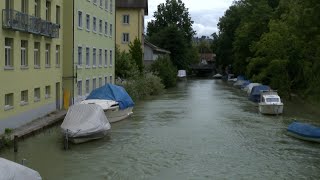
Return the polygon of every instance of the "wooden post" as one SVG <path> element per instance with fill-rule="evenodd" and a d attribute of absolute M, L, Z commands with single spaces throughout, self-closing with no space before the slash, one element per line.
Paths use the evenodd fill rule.
<path fill-rule="evenodd" d="M 14 152 L 18 152 L 18 136 L 16 135 L 14 135 L 14 143 L 13 141 L 14 147 Z"/>

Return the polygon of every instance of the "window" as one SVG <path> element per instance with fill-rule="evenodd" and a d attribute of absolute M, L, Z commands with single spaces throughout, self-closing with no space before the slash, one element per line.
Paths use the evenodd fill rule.
<path fill-rule="evenodd" d="M 86 14 L 86 28 L 89 32 L 90 28 L 90 15 L 88 14 Z"/>
<path fill-rule="evenodd" d="M 103 0 L 100 0 L 100 7 L 103 7 Z"/>
<path fill-rule="evenodd" d="M 13 98 L 13 93 L 8 93 L 10 94 L 5 94 L 5 105 L 4 110 L 14 109 L 13 108 L 13 101 L 14 103 Z"/>
<path fill-rule="evenodd" d="M 96 48 L 93 48 L 93 67 L 96 67 Z"/>
<path fill-rule="evenodd" d="M 102 67 L 102 49 L 99 49 L 99 67 Z"/>
<path fill-rule="evenodd" d="M 111 49 L 110 51 L 110 66 L 112 66 L 113 57 L 113 53 Z"/>
<path fill-rule="evenodd" d="M 49 21 L 51 20 L 51 5 L 50 1 L 46 1 L 46 20 Z"/>
<path fill-rule="evenodd" d="M 60 24 L 60 6 L 56 6 L 56 24 Z"/>
<path fill-rule="evenodd" d="M 78 66 L 82 66 L 82 47 L 78 47 Z"/>
<path fill-rule="evenodd" d="M 35 42 L 34 45 L 34 67 L 36 68 L 40 68 L 40 42 Z"/>
<path fill-rule="evenodd" d="M 122 43 L 129 43 L 129 33 L 123 33 L 122 38 Z"/>
<path fill-rule="evenodd" d="M 27 52 L 27 41 L 23 40 L 21 42 L 21 67 L 27 67 L 28 65 L 28 60 L 27 56 L 28 58 L 27 54 L 28 50 Z"/>
<path fill-rule="evenodd" d="M 35 88 L 34 91 L 34 101 L 36 102 L 40 101 L 40 88 Z"/>
<path fill-rule="evenodd" d="M 51 91 L 50 93 L 51 89 L 50 86 L 45 86 L 45 97 L 46 99 L 50 98 L 50 97 Z"/>
<path fill-rule="evenodd" d="M 110 13 L 114 12 L 113 11 L 113 0 L 110 0 Z"/>
<path fill-rule="evenodd" d="M 114 25 L 110 24 L 110 29 L 109 33 L 110 31 L 110 35 L 111 37 L 113 32 L 112 31 L 113 26 Z"/>
<path fill-rule="evenodd" d="M 77 84 L 78 92 L 78 96 L 82 96 L 82 82 L 80 79 Z"/>
<path fill-rule="evenodd" d="M 108 0 L 105 0 L 105 10 L 108 10 Z"/>
<path fill-rule="evenodd" d="M 86 47 L 86 67 L 90 67 L 90 48 L 88 47 Z"/>
<path fill-rule="evenodd" d="M 107 67 L 108 63 L 108 50 L 105 50 L 105 67 Z"/>
<path fill-rule="evenodd" d="M 56 54 L 55 52 L 56 56 L 56 67 L 60 67 L 60 45 L 56 45 Z"/>
<path fill-rule="evenodd" d="M 78 27 L 81 28 L 82 28 L 82 12 L 80 11 L 78 11 Z"/>
<path fill-rule="evenodd" d="M 110 74 L 110 79 L 109 81 L 112 85 L 113 79 L 112 74 L 111 76 Z"/>
<path fill-rule="evenodd" d="M 99 87 L 102 87 L 102 77 L 99 77 Z"/>
<path fill-rule="evenodd" d="M 102 33 L 102 20 L 100 18 L 99 23 L 99 33 L 103 34 Z"/>
<path fill-rule="evenodd" d="M 106 75 L 105 80 L 105 86 L 108 82 L 108 77 Z"/>
<path fill-rule="evenodd" d="M 105 22 L 105 35 L 109 34 L 108 33 L 108 22 Z"/>
<path fill-rule="evenodd" d="M 89 79 L 87 79 L 86 82 L 86 94 L 89 94 L 90 90 L 90 85 L 89 87 L 90 83 L 89 85 Z"/>
<path fill-rule="evenodd" d="M 34 11 L 34 16 L 39 17 L 40 17 L 40 0 L 35 0 L 34 9 L 35 13 Z"/>
<path fill-rule="evenodd" d="M 21 0 L 21 12 L 22 12 L 26 14 L 28 13 L 28 0 Z"/>
<path fill-rule="evenodd" d="M 13 9 L 13 0 L 5 0 L 5 8 L 8 9 Z"/>
<path fill-rule="evenodd" d="M 96 6 L 97 3 L 97 0 L 93 0 L 93 2 Z"/>
<path fill-rule="evenodd" d="M 12 51 L 13 39 L 9 38 L 5 38 L 5 67 L 10 68 L 12 69 L 13 67 L 13 62 Z"/>
<path fill-rule="evenodd" d="M 46 44 L 45 55 L 45 67 L 49 68 L 51 64 L 50 61 L 50 44 Z"/>
<path fill-rule="evenodd" d="M 21 106 L 28 104 L 28 90 L 23 90 L 25 91 L 21 91 L 21 98 L 20 105 L 23 105 Z"/>
<path fill-rule="evenodd" d="M 129 15 L 123 15 L 123 24 L 129 24 Z"/>
<path fill-rule="evenodd" d="M 93 32 L 96 32 L 96 17 L 93 17 Z"/>
<path fill-rule="evenodd" d="M 93 78 L 93 84 L 92 88 L 93 86 L 92 90 L 95 90 L 96 88 L 96 78 Z"/>

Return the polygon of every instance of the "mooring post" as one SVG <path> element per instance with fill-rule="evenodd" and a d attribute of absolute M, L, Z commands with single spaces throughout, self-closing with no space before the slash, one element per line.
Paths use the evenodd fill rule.
<path fill-rule="evenodd" d="M 64 143 L 64 150 L 68 150 L 68 128 L 66 134 L 65 132 Z"/>
<path fill-rule="evenodd" d="M 16 135 L 14 135 L 14 141 L 13 139 L 14 143 L 13 141 L 14 148 L 14 152 L 18 152 L 18 136 Z"/>

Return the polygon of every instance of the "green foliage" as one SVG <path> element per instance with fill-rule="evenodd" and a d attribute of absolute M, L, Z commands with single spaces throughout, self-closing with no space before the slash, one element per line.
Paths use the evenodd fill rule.
<path fill-rule="evenodd" d="M 170 26 L 164 28 L 153 34 L 154 35 L 150 37 L 150 42 L 151 42 L 159 47 L 163 48 L 171 52 L 170 54 L 170 58 L 173 64 L 179 69 L 185 69 L 188 67 L 189 63 L 187 58 L 187 54 L 189 49 L 187 46 L 187 43 L 183 36 L 183 32 L 179 30 L 176 26 Z"/>
<path fill-rule="evenodd" d="M 143 99 L 150 96 L 154 95 L 158 95 L 164 92 L 164 86 L 161 82 L 161 79 L 157 76 L 156 76 L 152 73 L 146 73 L 144 74 L 138 78 L 122 81 L 123 82 L 117 81 L 116 84 L 122 86 L 123 86 L 134 101 Z"/>
<path fill-rule="evenodd" d="M 130 48 L 129 51 L 130 54 L 132 59 L 133 59 L 136 65 L 137 65 L 140 72 L 141 73 L 142 73 L 144 68 L 143 63 L 143 58 L 142 45 L 139 39 L 136 37 L 134 41 L 132 42 L 134 43 L 130 42 L 129 47 Z"/>
<path fill-rule="evenodd" d="M 235 1 L 218 23 L 219 30 L 219 34 L 213 34 L 214 40 L 212 44 L 212 49 L 216 52 L 218 65 L 225 66 L 232 63 L 236 73 L 246 74 L 251 80 L 260 82 L 271 85 L 272 89 L 278 89 L 283 96 L 289 96 L 292 90 L 301 95 L 313 97 L 313 99 L 320 99 L 320 50 L 319 46 L 320 42 L 320 23 L 319 19 L 320 15 L 320 1 L 314 0 L 307 1 L 301 0 L 242 0 L 240 1 Z"/>
<path fill-rule="evenodd" d="M 1 136 L 0 141 L 0 149 L 3 147 L 9 147 L 13 144 L 12 143 L 11 137 L 12 129 L 8 128 L 5 128 L 5 131 L 3 135 Z"/>
<path fill-rule="evenodd" d="M 166 88 L 175 86 L 176 85 L 177 75 L 177 70 L 170 60 L 169 57 L 163 56 L 165 57 L 159 57 L 151 66 L 151 71 L 158 75 L 161 79 L 162 82 Z"/>
<path fill-rule="evenodd" d="M 115 61 L 115 73 L 116 77 L 119 77 L 125 79 L 133 79 L 137 78 L 140 74 L 137 66 L 135 62 L 128 53 L 124 52 L 120 52 L 118 48 L 116 48 Z"/>
<path fill-rule="evenodd" d="M 157 10 L 154 14 L 153 16 L 155 19 L 148 23 L 147 28 L 148 29 L 147 34 L 150 38 L 152 36 L 160 30 L 169 26 L 175 25 L 179 30 L 179 31 L 183 32 L 184 37 L 187 42 L 187 43 L 191 43 L 192 38 L 195 34 L 195 32 L 192 28 L 193 21 L 192 20 L 187 8 L 185 7 L 184 3 L 180 0 L 166 0 L 166 3 L 162 3 L 158 5 Z"/>

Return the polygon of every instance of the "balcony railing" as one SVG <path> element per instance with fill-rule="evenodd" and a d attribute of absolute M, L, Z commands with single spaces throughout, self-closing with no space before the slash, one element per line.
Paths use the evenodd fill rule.
<path fill-rule="evenodd" d="M 2 23 L 3 28 L 4 28 L 25 32 L 27 32 L 38 35 L 42 35 L 51 38 L 59 38 L 59 32 L 60 26 L 59 24 L 55 24 L 51 22 L 42 19 L 38 17 L 32 16 L 15 10 L 9 9 L 3 9 L 2 12 L 2 19 L 3 25 Z"/>

